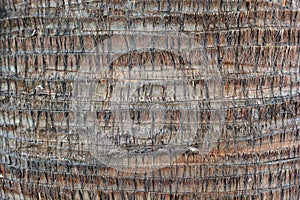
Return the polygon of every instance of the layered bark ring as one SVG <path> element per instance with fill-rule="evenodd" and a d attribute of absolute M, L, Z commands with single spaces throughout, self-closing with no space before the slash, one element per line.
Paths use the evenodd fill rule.
<path fill-rule="evenodd" d="M 222 85 L 222 78 L 217 67 L 207 58 L 205 50 L 195 40 L 183 33 L 162 32 L 144 33 L 130 33 L 115 34 L 105 40 L 96 50 L 99 59 L 97 67 L 81 66 L 76 81 L 74 92 L 73 108 L 76 113 L 76 130 L 85 150 L 90 152 L 97 160 L 109 166 L 124 170 L 153 170 L 170 165 L 181 155 L 191 147 L 196 148 L 199 153 L 208 153 L 217 142 L 223 127 L 224 115 L 222 108 L 224 104 Z"/>

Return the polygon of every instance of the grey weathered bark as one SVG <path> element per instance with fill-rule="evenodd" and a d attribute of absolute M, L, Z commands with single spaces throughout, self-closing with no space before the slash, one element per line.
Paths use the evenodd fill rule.
<path fill-rule="evenodd" d="M 0 198 L 31 199 L 168 199 L 172 198 L 189 199 L 239 198 L 280 199 L 299 199 L 299 130 L 300 126 L 299 101 L 299 1 L 290 0 L 266 1 L 243 0 L 239 1 L 199 1 L 185 0 L 164 1 L 129 0 L 85 1 L 78 0 L 44 1 L 3 0 L 0 4 L 0 63 L 1 67 L 0 86 L 1 95 L 0 134 L 0 168 Z"/>

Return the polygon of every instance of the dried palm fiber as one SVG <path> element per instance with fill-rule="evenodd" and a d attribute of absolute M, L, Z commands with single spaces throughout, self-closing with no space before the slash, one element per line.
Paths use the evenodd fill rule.
<path fill-rule="evenodd" d="M 1 70 L 1 112 L 0 116 L 1 178 L 0 198 L 7 199 L 213 199 L 255 198 L 260 199 L 299 199 L 299 1 L 290 0 L 280 1 L 179 1 L 121 1 L 33 1 L 9 0 L 0 2 L 1 50 L 0 58 Z"/>

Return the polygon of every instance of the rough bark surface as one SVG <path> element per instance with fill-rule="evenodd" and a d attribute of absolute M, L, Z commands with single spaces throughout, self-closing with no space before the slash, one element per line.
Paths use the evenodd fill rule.
<path fill-rule="evenodd" d="M 2 0 L 0 4 L 0 157 L 0 198 L 5 199 L 245 199 L 300 199 L 300 144 L 299 140 L 300 118 L 300 74 L 299 57 L 300 31 L 299 14 L 300 2 L 296 0 L 259 1 L 243 0 L 209 0 L 205 1 L 185 0 L 114 0 L 98 1 L 64 0 L 60 1 L 34 0 Z"/>

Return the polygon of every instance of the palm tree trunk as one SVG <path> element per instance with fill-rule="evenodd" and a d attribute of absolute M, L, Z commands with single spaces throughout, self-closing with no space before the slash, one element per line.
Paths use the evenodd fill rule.
<path fill-rule="evenodd" d="M 299 199 L 299 130 L 300 126 L 299 75 L 299 1 L 290 0 L 280 1 L 231 1 L 227 0 L 193 1 L 116 0 L 96 1 L 67 0 L 57 1 L 35 0 L 1 0 L 0 5 L 0 89 L 1 93 L 0 132 L 0 197 L 4 199 L 105 199 L 166 199 L 179 197 L 183 199 L 234 199 L 242 197 L 268 199 Z"/>

